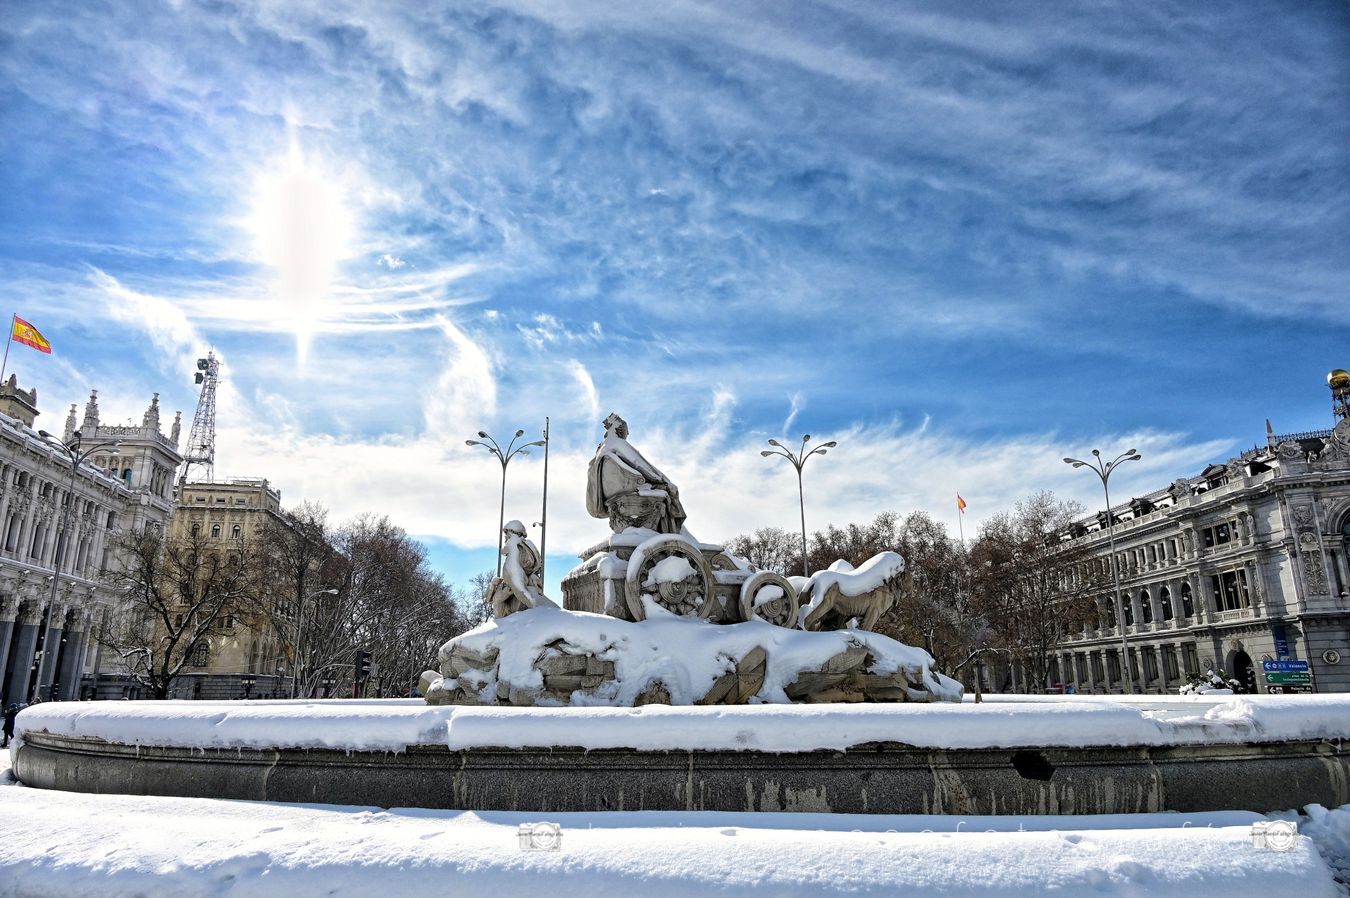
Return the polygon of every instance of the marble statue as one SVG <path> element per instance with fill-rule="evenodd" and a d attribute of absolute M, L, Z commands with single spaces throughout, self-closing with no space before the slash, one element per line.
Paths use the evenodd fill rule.
<path fill-rule="evenodd" d="M 629 443 L 627 422 L 613 413 L 604 421 L 605 436 L 589 465 L 586 498 L 589 515 L 608 519 L 613 533 L 581 553 L 580 563 L 562 579 L 562 609 L 542 593 L 540 554 L 519 520 L 504 525 L 503 570 L 488 588 L 493 619 L 444 643 L 437 654 L 438 669 L 424 671 L 418 687 L 429 704 L 525 706 L 612 706 L 818 702 L 894 702 L 961 701 L 962 685 L 934 671 L 932 655 L 871 631 L 898 598 L 905 560 L 894 552 L 881 552 L 855 569 L 843 560 L 809 578 L 794 578 L 758 568 L 719 545 L 697 541 L 684 527 L 686 516 L 676 486 Z"/>
<path fill-rule="evenodd" d="M 894 552 L 886 551 L 877 554 L 855 569 L 842 559 L 810 578 L 801 590 L 803 629 L 814 631 L 856 627 L 863 630 L 874 630 L 881 616 L 891 609 L 898 600 L 905 563 L 902 556 Z"/>
<path fill-rule="evenodd" d="M 605 436 L 589 465 L 586 497 L 588 514 L 597 518 L 608 518 L 612 530 L 618 533 L 630 527 L 645 528 L 659 533 L 676 534 L 681 533 L 686 517 L 676 486 L 628 442 L 628 424 L 616 414 L 611 414 L 604 420 Z"/>
<path fill-rule="evenodd" d="M 501 574 L 493 580 L 489 588 L 489 596 L 494 618 L 500 619 L 518 611 L 543 605 L 557 607 L 543 592 L 541 556 L 539 550 L 528 537 L 523 523 L 513 519 L 503 527 L 503 538 L 502 554 L 504 558 Z"/>

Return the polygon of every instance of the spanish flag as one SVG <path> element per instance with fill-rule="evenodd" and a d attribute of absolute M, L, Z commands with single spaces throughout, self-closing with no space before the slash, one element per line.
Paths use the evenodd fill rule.
<path fill-rule="evenodd" d="M 14 315 L 13 319 L 11 339 L 15 342 L 21 343 L 49 355 L 52 351 L 51 343 L 30 323 Z"/>
<path fill-rule="evenodd" d="M 957 506 L 960 513 L 964 514 L 967 504 L 963 498 L 957 493 Z"/>

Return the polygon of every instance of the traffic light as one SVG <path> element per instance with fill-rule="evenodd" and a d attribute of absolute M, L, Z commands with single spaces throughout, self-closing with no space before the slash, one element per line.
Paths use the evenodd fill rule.
<path fill-rule="evenodd" d="M 355 680 L 358 685 L 362 684 L 369 678 L 371 667 L 371 653 L 364 651 L 357 651 L 355 659 Z"/>

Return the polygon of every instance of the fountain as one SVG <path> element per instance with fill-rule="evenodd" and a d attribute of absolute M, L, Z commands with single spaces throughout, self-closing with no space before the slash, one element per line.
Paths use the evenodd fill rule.
<path fill-rule="evenodd" d="M 1350 696 L 994 696 L 982 704 L 964 701 L 959 684 L 933 669 L 930 654 L 872 631 L 895 600 L 904 560 L 884 552 L 855 569 L 839 563 L 806 579 L 761 570 L 690 533 L 677 487 L 629 443 L 626 423 L 614 414 L 588 471 L 587 508 L 611 528 L 564 580 L 561 606 L 542 591 L 539 553 L 518 520 L 504 526 L 502 574 L 490 584 L 491 621 L 447 641 L 422 679 L 423 700 L 45 703 L 21 712 L 11 753 L 16 777 L 30 786 L 88 792 L 196 796 L 276 801 L 539 812 L 632 810 L 807 811 L 897 814 L 1091 814 L 1234 809 L 1264 812 L 1317 803 L 1330 807 L 1350 802 Z"/>
<path fill-rule="evenodd" d="M 429 704 L 559 706 L 961 701 L 961 684 L 933 671 L 931 655 L 871 631 L 882 613 L 895 603 L 905 562 L 897 553 L 883 552 L 854 570 L 842 561 L 810 578 L 792 578 L 757 568 L 718 545 L 700 542 L 689 531 L 677 487 L 629 442 L 627 422 L 614 413 L 605 420 L 605 436 L 588 468 L 587 507 L 592 516 L 609 519 L 611 535 L 582 554 L 581 563 L 564 578 L 562 608 L 542 593 L 539 553 L 518 520 L 504 526 L 502 574 L 488 587 L 494 620 L 447 642 L 439 652 L 440 670 L 425 672 L 420 686 Z"/>

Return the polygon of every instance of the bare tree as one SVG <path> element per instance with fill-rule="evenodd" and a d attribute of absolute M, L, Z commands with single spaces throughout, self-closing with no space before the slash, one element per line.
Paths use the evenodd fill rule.
<path fill-rule="evenodd" d="M 397 694 L 406 694 L 424 670 L 435 666 L 436 650 L 445 640 L 467 629 L 469 623 L 443 578 L 429 569 L 425 547 L 385 517 L 362 516 L 338 530 L 338 543 L 349 568 L 345 589 L 347 616 L 343 636 L 335 636 L 330 654 L 343 652 L 342 641 L 349 642 L 351 651 L 368 652 L 380 671 L 376 691 L 383 692 L 385 683 Z"/>
<path fill-rule="evenodd" d="M 468 587 L 456 593 L 455 597 L 471 627 L 478 626 L 492 618 L 493 610 L 490 599 L 491 585 L 495 572 L 488 570 L 474 575 L 471 579 Z"/>
<path fill-rule="evenodd" d="M 879 621 L 878 630 L 908 644 L 921 646 L 933 656 L 938 669 L 954 677 L 961 677 L 990 639 L 987 622 L 972 597 L 969 556 L 964 547 L 948 533 L 944 525 L 923 512 L 911 512 L 900 524 L 894 549 L 907 561 L 902 589 L 896 605 Z"/>
<path fill-rule="evenodd" d="M 1026 671 L 1029 689 L 1043 690 L 1049 683 L 1051 657 L 1069 632 L 1075 631 L 1096 610 L 1092 598 L 1101 586 L 1092 575 L 1086 552 L 1064 538 L 1072 522 L 1083 514 L 1079 503 L 1059 500 L 1051 492 L 1039 492 L 1018 503 L 1013 511 L 999 514 L 984 523 L 970 553 L 977 601 L 996 638 L 999 647 L 1006 650 L 1008 658 Z"/>
<path fill-rule="evenodd" d="M 293 678 L 295 696 L 304 698 L 313 694 L 322 675 L 314 661 L 314 647 L 319 645 L 323 634 L 316 631 L 315 624 L 326 619 L 324 607 L 332 608 L 334 595 L 344 583 L 347 571 L 345 561 L 335 546 L 326 508 L 321 503 L 306 501 L 270 520 L 257 539 L 263 569 L 257 618 L 253 623 L 258 630 L 272 630 L 279 648 L 276 667 Z"/>
<path fill-rule="evenodd" d="M 232 541 L 224 545 L 197 532 L 184 537 L 168 538 L 156 527 L 126 533 L 113 557 L 120 559 L 105 575 L 106 581 L 123 598 L 98 636 L 100 642 L 123 660 L 130 678 L 159 700 L 167 698 L 174 679 L 189 665 L 204 667 L 211 634 L 254 607 L 258 586 L 256 557 L 242 541 Z"/>
<path fill-rule="evenodd" d="M 771 571 L 781 574 L 800 573 L 800 542 L 797 535 L 781 528 L 768 527 L 756 529 L 752 534 L 738 535 L 727 542 L 726 547 L 732 554 L 745 559 L 759 569 Z"/>
<path fill-rule="evenodd" d="M 810 537 L 808 558 L 810 570 L 814 572 L 824 569 L 837 560 L 844 560 L 856 567 L 881 551 L 899 551 L 902 536 L 900 520 L 895 512 L 882 512 L 871 522 L 864 524 L 849 524 L 841 528 L 831 525 L 824 530 L 816 532 Z"/>

